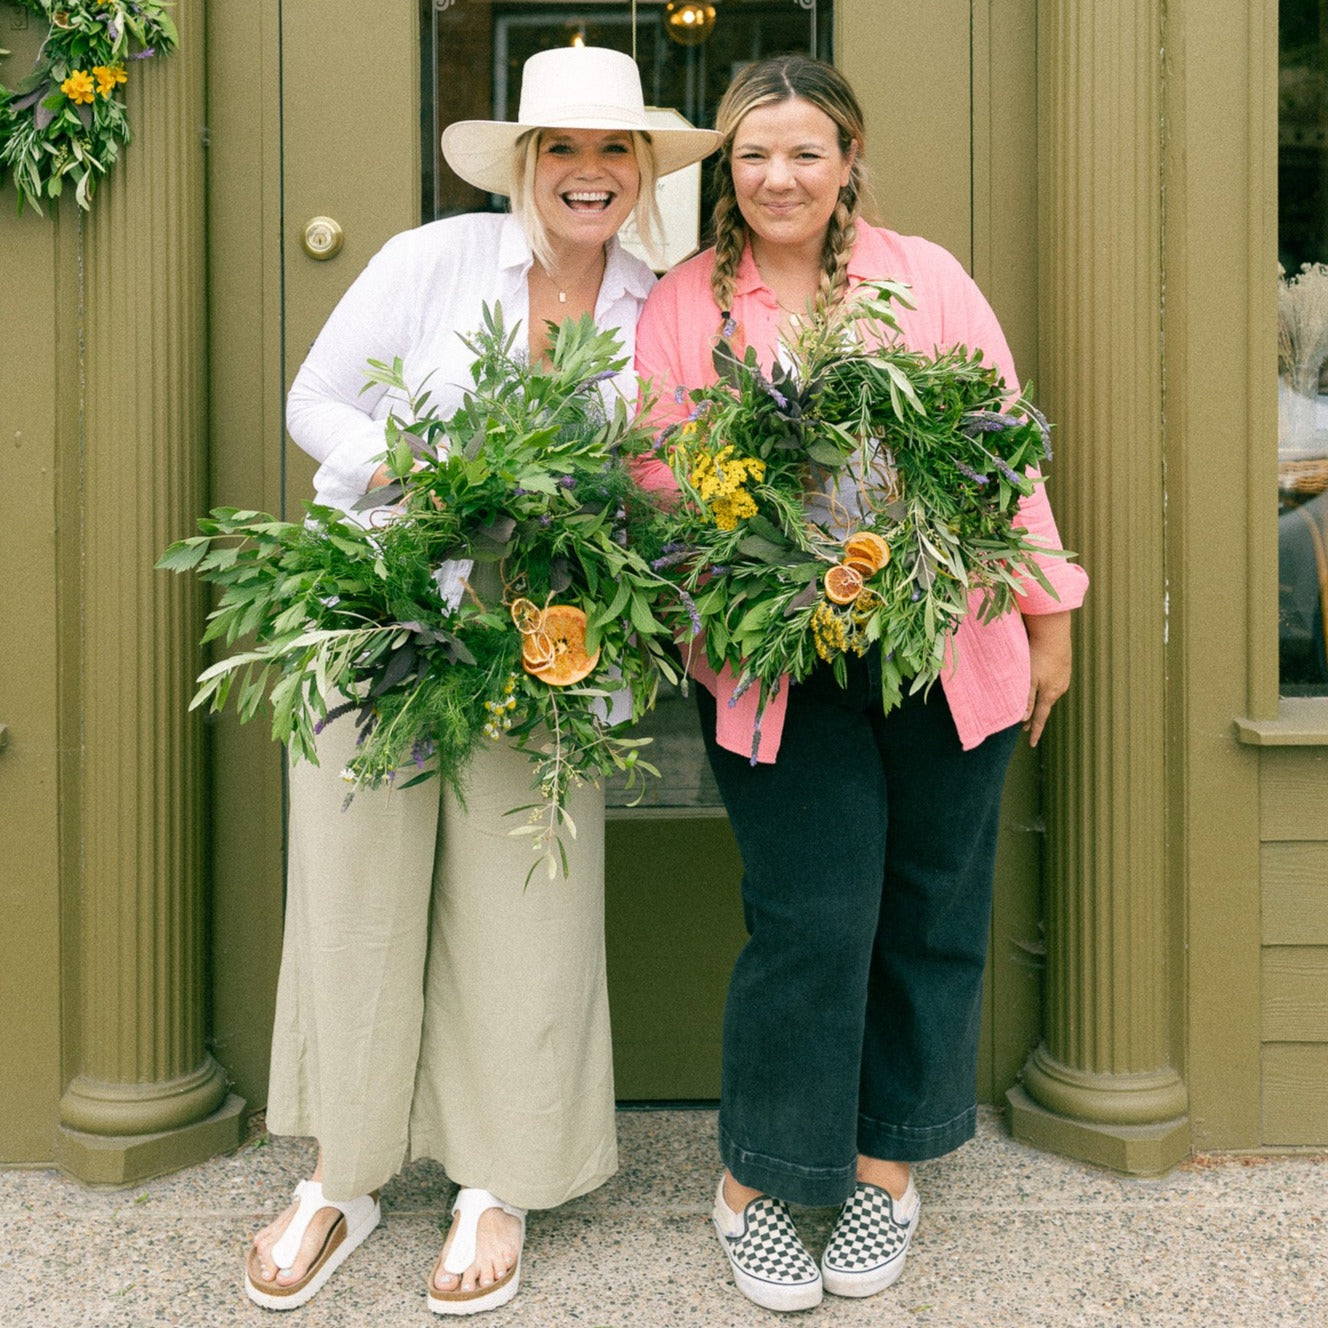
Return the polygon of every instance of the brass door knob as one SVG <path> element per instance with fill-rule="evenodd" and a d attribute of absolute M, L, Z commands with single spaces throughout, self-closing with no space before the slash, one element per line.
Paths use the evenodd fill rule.
<path fill-rule="evenodd" d="M 308 256 L 319 261 L 325 261 L 334 257 L 341 250 L 344 240 L 344 233 L 339 223 L 330 217 L 322 216 L 315 216 L 306 223 L 302 236 L 302 247 Z"/>

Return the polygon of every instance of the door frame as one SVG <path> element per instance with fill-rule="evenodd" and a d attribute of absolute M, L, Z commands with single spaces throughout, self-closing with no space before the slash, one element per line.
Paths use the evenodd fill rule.
<path fill-rule="evenodd" d="M 372 39 L 356 43 L 356 85 L 374 91 L 354 106 L 344 81 L 327 77 L 327 33 L 363 32 L 363 10 L 343 0 L 240 0 L 208 9 L 212 501 L 290 514 L 311 489 L 312 463 L 284 437 L 284 391 L 327 312 L 370 256 L 390 236 L 417 223 L 420 215 L 419 6 L 387 6 L 374 14 Z M 992 0 L 938 0 L 923 21 L 898 0 L 886 22 L 874 0 L 838 0 L 835 17 L 837 61 L 863 97 L 879 205 L 892 228 L 936 238 L 967 265 L 994 304 L 1024 374 L 1036 377 L 1036 9 L 1034 0 L 999 6 Z M 228 714 L 211 723 L 211 1022 L 214 1051 L 251 1104 L 266 1101 L 267 1057 L 280 946 L 284 864 L 284 798 L 281 755 L 257 722 L 241 729 Z M 1041 828 L 1038 760 L 1024 747 L 1014 761 L 1005 795 L 979 1071 L 979 1097 L 995 1102 L 1013 1081 L 1040 1032 L 1042 996 Z M 665 833 L 658 822 L 613 821 L 616 860 L 637 864 L 650 845 L 688 836 L 691 822 L 682 817 Z M 314 215 L 334 216 L 344 228 L 345 246 L 333 262 L 315 263 L 300 248 L 301 227 Z M 704 898 L 731 924 L 739 917 L 734 859 L 720 846 Z M 642 945 L 640 900 L 624 894 L 630 883 L 610 881 L 635 922 L 623 928 L 623 945 Z M 648 1027 L 636 1035 L 617 1013 L 635 1002 L 616 977 L 616 1009 L 624 1045 L 652 1045 Z M 643 968 L 620 955 L 610 963 L 619 975 Z M 689 1095 L 718 1077 L 685 1075 Z M 702 1044 L 710 1037 L 693 1003 L 689 1007 Z M 730 927 L 720 943 L 732 950 L 742 937 Z M 638 1072 L 624 1062 L 627 1092 Z"/>

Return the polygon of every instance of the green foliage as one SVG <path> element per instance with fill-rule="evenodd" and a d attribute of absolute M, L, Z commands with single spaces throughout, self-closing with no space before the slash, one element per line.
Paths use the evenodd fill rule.
<path fill-rule="evenodd" d="M 487 308 L 484 327 L 467 341 L 474 353 L 473 387 L 455 414 L 441 420 L 424 392 L 403 382 L 400 363 L 370 365 L 370 382 L 388 386 L 405 408 L 386 423 L 391 484 L 367 495 L 362 506 L 377 509 L 368 527 L 332 509 L 310 504 L 304 523 L 281 522 L 259 512 L 216 509 L 195 536 L 169 547 L 158 566 L 199 575 L 222 590 L 203 639 L 231 646 L 252 636 L 251 648 L 227 655 L 202 674 L 194 704 L 221 710 L 231 700 L 243 720 L 270 703 L 273 737 L 288 743 L 295 758 L 313 759 L 315 733 L 325 722 L 355 722 L 362 739 L 346 773 L 352 788 L 441 776 L 463 793 L 466 763 L 479 742 L 508 739 L 527 752 L 533 762 L 533 821 L 513 832 L 532 835 L 551 876 L 563 860 L 559 832 L 574 833 L 564 807 L 573 784 L 621 771 L 640 789 L 655 769 L 640 757 L 641 741 L 619 735 L 605 722 L 610 693 L 629 691 L 634 720 L 654 703 L 660 677 L 675 678 L 655 600 L 672 589 L 624 539 L 627 513 L 645 503 L 623 468 L 623 458 L 650 445 L 621 404 L 607 417 L 595 384 L 624 364 L 616 340 L 584 318 L 557 328 L 548 366 L 531 366 L 514 352 L 515 335 Z M 576 606 L 586 614 L 588 656 L 600 651 L 598 666 L 574 686 L 553 686 L 523 667 L 523 638 L 513 606 L 526 600 L 537 612 L 552 604 Z M 470 584 L 454 608 L 443 597 L 435 572 L 458 559 L 496 564 L 499 602 L 483 602 Z"/>
<path fill-rule="evenodd" d="M 57 199 L 71 180 L 79 207 L 88 209 L 98 179 L 107 173 L 131 135 L 122 94 L 132 62 L 173 51 L 179 42 L 174 24 L 158 0 L 16 0 L 48 23 L 50 28 L 33 70 L 12 92 L 0 86 L 0 173 L 8 169 L 17 188 L 19 210 L 26 201 L 40 213 L 42 199 Z"/>
<path fill-rule="evenodd" d="M 652 516 L 639 537 L 672 565 L 681 591 L 694 597 L 693 627 L 700 627 L 712 666 L 732 665 L 740 692 L 759 684 L 763 704 L 787 676 L 801 681 L 821 659 L 831 663 L 843 682 L 845 653 L 881 652 L 884 706 L 897 705 L 906 682 L 915 691 L 939 677 L 954 628 L 972 610 L 987 620 L 1009 611 L 1027 578 L 1048 584 L 1033 555 L 1064 555 L 1065 551 L 1034 548 L 1017 522 L 1019 501 L 1041 480 L 1036 468 L 1048 455 L 1046 423 L 1023 396 L 1012 402 L 996 370 L 962 347 L 930 357 L 901 347 L 891 302 L 906 304 L 906 286 L 871 282 L 835 315 L 807 325 L 792 350 L 792 365 L 762 373 L 752 347 L 741 358 L 722 340 L 714 353 L 719 384 L 691 393 L 693 411 L 666 441 L 682 498 L 667 516 Z M 825 594 L 825 574 L 846 559 L 845 542 L 863 530 L 880 536 L 890 552 L 885 566 L 866 573 L 861 591 L 840 604 Z"/>

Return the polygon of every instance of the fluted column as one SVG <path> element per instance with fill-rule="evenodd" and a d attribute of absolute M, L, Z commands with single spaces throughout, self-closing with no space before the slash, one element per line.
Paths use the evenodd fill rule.
<path fill-rule="evenodd" d="M 182 42 L 176 55 L 131 65 L 127 95 L 134 140 L 98 191 L 80 234 L 82 403 L 80 468 L 82 540 L 81 736 L 78 894 L 66 991 L 70 1080 L 61 1101 L 60 1162 L 90 1182 L 127 1182 L 203 1158 L 237 1143 L 243 1103 L 228 1094 L 226 1074 L 205 1049 L 202 732 L 197 717 L 187 715 L 204 606 L 195 580 L 152 570 L 166 544 L 191 530 L 206 497 L 206 342 L 203 186 L 204 64 L 202 0 L 182 0 L 174 10 Z"/>
<path fill-rule="evenodd" d="M 1167 930 L 1164 518 L 1162 334 L 1162 0 L 1057 0 L 1044 8 L 1039 44 L 1041 104 L 1040 323 L 1042 393 L 1059 428 L 1060 450 L 1052 484 L 1064 528 L 1094 579 L 1088 602 L 1076 616 L 1076 676 L 1072 692 L 1060 703 L 1048 739 L 1047 967 L 1045 1036 L 1010 1096 L 1014 1133 L 1031 1143 L 1131 1172 L 1158 1172 L 1176 1163 L 1189 1149 L 1186 1087 L 1171 1064 Z"/>

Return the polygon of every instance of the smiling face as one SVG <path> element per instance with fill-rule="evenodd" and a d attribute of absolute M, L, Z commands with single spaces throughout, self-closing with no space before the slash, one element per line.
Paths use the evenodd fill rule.
<path fill-rule="evenodd" d="M 533 202 L 554 251 L 594 249 L 602 245 L 621 228 L 636 203 L 640 186 L 640 175 L 631 134 L 619 131 L 553 129 L 540 131 L 533 183 Z"/>
<path fill-rule="evenodd" d="M 847 152 L 841 149 L 838 127 L 829 115 L 805 99 L 794 97 L 758 106 L 747 113 L 737 126 L 730 152 L 731 171 L 737 203 L 758 251 L 763 247 L 792 247 L 818 255 L 842 188 L 848 184 L 857 143 L 851 144 Z"/>

